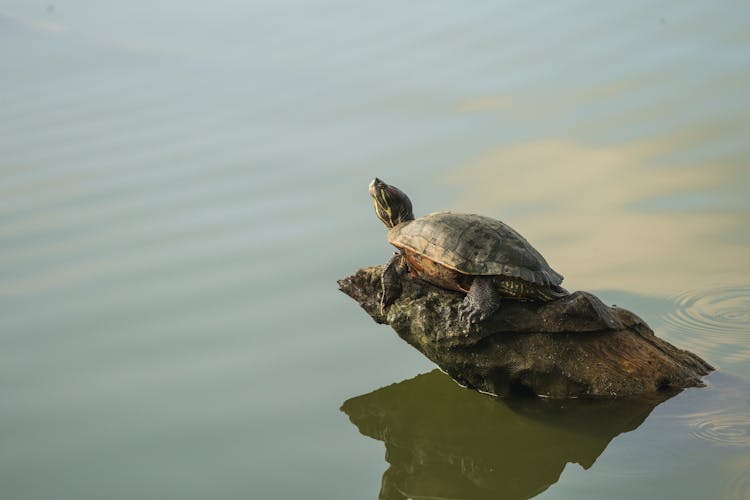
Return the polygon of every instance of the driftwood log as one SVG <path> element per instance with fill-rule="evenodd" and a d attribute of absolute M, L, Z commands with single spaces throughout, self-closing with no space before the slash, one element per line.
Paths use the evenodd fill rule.
<path fill-rule="evenodd" d="M 596 296 L 586 292 L 575 292 L 563 298 L 546 303 L 506 300 L 498 311 L 484 322 L 468 327 L 458 319 L 458 306 L 463 298 L 462 294 L 438 288 L 418 279 L 407 277 L 403 279 L 401 296 L 384 311 L 380 311 L 381 267 L 359 269 L 355 274 L 338 281 L 340 289 L 359 303 L 376 322 L 390 325 L 401 338 L 421 352 L 461 385 L 497 395 L 527 393 L 554 398 L 579 397 L 631 397 L 665 390 L 702 386 L 701 377 L 712 371 L 713 367 L 696 355 L 680 349 L 657 337 L 644 321 L 633 313 L 622 308 L 605 306 Z"/>

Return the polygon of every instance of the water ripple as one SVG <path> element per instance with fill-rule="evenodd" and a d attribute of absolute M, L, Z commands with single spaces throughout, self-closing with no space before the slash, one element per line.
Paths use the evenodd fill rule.
<path fill-rule="evenodd" d="M 696 437 L 723 446 L 750 446 L 750 416 L 732 411 L 719 410 L 700 414 L 693 414 L 689 416 L 692 428 L 692 434 Z"/>
<path fill-rule="evenodd" d="M 697 439 L 719 447 L 736 449 L 743 456 L 750 457 L 747 453 L 750 448 L 750 401 L 747 396 L 749 387 L 746 380 L 725 373 L 717 372 L 708 377 L 705 381 L 709 386 L 694 393 L 697 397 L 686 411 L 679 415 L 679 419 L 687 426 L 688 433 Z"/>
<path fill-rule="evenodd" d="M 676 337 L 680 337 L 680 342 L 688 348 L 700 351 L 704 354 L 712 354 L 727 362 L 750 361 L 750 285 L 740 285 L 688 291 L 674 297 L 676 309 L 665 317 L 667 328 Z"/>

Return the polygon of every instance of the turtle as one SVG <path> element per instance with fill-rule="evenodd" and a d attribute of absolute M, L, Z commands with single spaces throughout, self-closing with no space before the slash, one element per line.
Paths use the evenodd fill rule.
<path fill-rule="evenodd" d="M 418 218 L 414 216 L 410 199 L 403 191 L 375 177 L 369 185 L 369 193 L 373 199 L 376 215 L 388 228 L 388 240 L 397 250 L 382 270 L 382 293 L 380 303 L 381 311 L 394 302 L 401 293 L 400 278 L 406 273 L 439 287 L 464 293 L 465 297 L 459 307 L 459 317 L 469 325 L 483 321 L 488 318 L 499 308 L 502 298 L 548 302 L 565 296 L 569 293 L 560 286 L 564 277 L 552 269 L 544 258 L 527 240 L 511 227 L 496 219 L 476 214 L 445 212 L 437 212 Z"/>

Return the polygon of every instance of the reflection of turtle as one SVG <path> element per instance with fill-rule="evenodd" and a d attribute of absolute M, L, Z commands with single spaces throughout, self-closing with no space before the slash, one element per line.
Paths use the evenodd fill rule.
<path fill-rule="evenodd" d="M 443 372 L 435 370 L 345 401 L 341 408 L 362 435 L 384 442 L 389 466 L 381 481 L 380 499 L 527 499 L 536 496 L 558 481 L 567 464 L 572 462 L 588 470 L 616 436 L 638 428 L 657 405 L 673 396 L 675 392 L 658 392 L 649 397 L 614 400 L 580 398 L 557 400 L 545 398 L 490 398 L 458 388 Z"/>
<path fill-rule="evenodd" d="M 466 296 L 459 309 L 460 315 L 472 324 L 488 318 L 499 306 L 501 297 L 526 300 L 550 301 L 568 294 L 560 285 L 564 277 L 552 270 L 543 257 L 517 232 L 498 220 L 477 215 L 439 212 L 415 220 L 409 198 L 400 190 L 376 178 L 370 184 L 369 188 L 378 218 L 389 228 L 388 241 L 401 251 L 395 254 L 383 269 L 383 293 L 381 305 L 385 307 L 394 301 L 400 293 L 399 276 L 408 269 L 411 274 L 443 288 L 465 292 Z"/>

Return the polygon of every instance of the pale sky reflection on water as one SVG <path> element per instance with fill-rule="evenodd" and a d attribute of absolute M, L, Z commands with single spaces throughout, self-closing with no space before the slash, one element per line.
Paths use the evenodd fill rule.
<path fill-rule="evenodd" d="M 546 139 L 519 144 L 490 151 L 446 174 L 442 180 L 464 187 L 465 192 L 454 204 L 454 210 L 487 213 L 506 221 L 522 233 L 542 252 L 553 267 L 565 276 L 568 287 L 576 289 L 619 289 L 649 295 L 669 295 L 684 289 L 705 287 L 715 283 L 740 284 L 750 282 L 750 267 L 747 246 L 733 236 L 746 234 L 750 226 L 748 214 L 731 207 L 694 210 L 689 206 L 679 206 L 679 197 L 711 196 L 742 181 L 738 167 L 719 161 L 668 165 L 671 152 L 689 146 L 690 136 L 646 140 L 622 145 L 592 146 L 565 139 Z M 678 207 L 647 208 L 654 201 L 677 200 Z"/>

